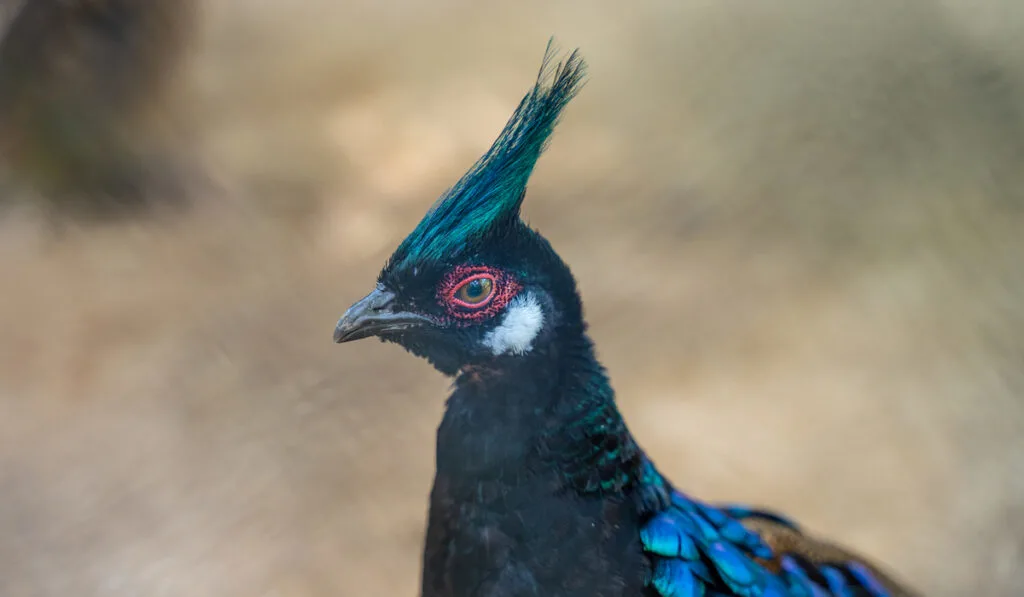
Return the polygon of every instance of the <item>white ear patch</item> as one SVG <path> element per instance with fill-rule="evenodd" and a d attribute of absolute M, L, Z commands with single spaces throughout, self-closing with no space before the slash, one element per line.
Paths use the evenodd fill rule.
<path fill-rule="evenodd" d="M 516 298 L 508 305 L 506 313 L 498 327 L 486 333 L 483 339 L 483 344 L 489 348 L 493 354 L 498 355 L 509 353 L 519 355 L 529 352 L 532 348 L 532 344 L 543 326 L 544 320 L 543 312 L 537 300 L 532 294 L 527 293 Z"/>

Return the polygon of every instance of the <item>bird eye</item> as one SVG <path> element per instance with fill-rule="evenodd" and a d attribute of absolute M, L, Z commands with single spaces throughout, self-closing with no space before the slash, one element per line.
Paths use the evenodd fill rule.
<path fill-rule="evenodd" d="M 489 274 L 476 274 L 462 281 L 456 288 L 453 297 L 455 301 L 463 306 L 468 307 L 478 308 L 489 302 L 493 295 L 494 291 L 494 278 Z"/>
<path fill-rule="evenodd" d="M 476 322 L 484 321 L 500 313 L 505 307 L 522 289 L 522 285 L 508 272 L 498 268 L 476 264 L 456 266 L 441 279 L 437 288 L 437 300 L 457 325 L 471 325 Z"/>

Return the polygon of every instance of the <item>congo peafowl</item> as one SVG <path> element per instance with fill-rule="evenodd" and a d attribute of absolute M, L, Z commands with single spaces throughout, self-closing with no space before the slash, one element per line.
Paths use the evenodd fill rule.
<path fill-rule="evenodd" d="M 803 534 L 795 524 L 776 514 L 735 505 L 710 505 L 683 494 L 661 475 L 633 438 L 615 404 L 613 390 L 591 343 L 573 275 L 545 238 L 522 221 L 519 214 L 529 178 L 561 112 L 582 86 L 585 64 L 576 51 L 553 69 L 550 42 L 536 84 L 522 101 L 491 148 L 432 208 L 390 257 L 370 294 L 347 309 L 333 333 L 338 344 L 372 336 L 401 345 L 455 380 L 437 436 L 436 466 L 423 559 L 422 597 L 614 597 L 783 596 L 892 597 L 913 595 L 878 569 L 845 550 Z"/>

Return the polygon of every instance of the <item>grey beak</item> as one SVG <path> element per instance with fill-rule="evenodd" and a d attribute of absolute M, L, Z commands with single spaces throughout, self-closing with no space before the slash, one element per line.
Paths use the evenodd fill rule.
<path fill-rule="evenodd" d="M 392 310 L 395 294 L 378 286 L 374 291 L 351 306 L 339 320 L 336 326 L 333 337 L 336 343 L 348 342 L 378 335 L 387 332 L 398 332 L 433 323 L 431 319 L 419 314 L 408 312 L 397 312 Z"/>

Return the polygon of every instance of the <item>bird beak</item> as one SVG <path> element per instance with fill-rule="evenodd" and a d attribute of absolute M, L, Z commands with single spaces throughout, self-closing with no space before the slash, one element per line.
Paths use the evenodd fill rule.
<path fill-rule="evenodd" d="M 399 332 L 433 323 L 429 318 L 416 313 L 396 311 L 392 310 L 395 294 L 379 286 L 375 290 L 351 306 L 339 320 L 334 331 L 334 342 L 339 343 L 357 340 L 390 332 Z"/>

